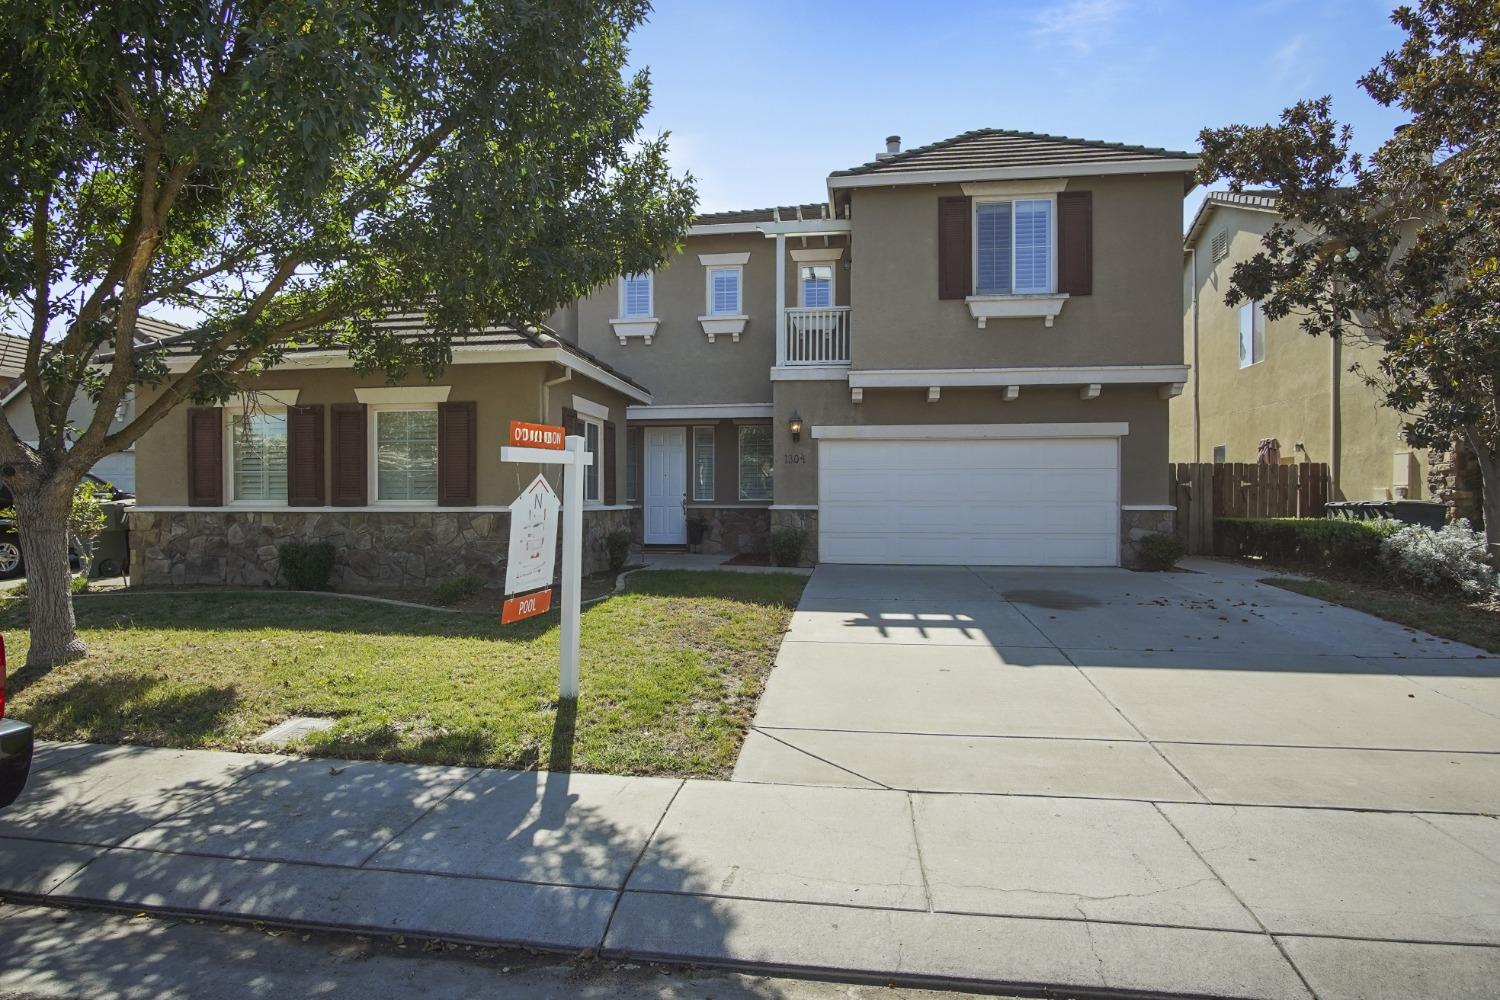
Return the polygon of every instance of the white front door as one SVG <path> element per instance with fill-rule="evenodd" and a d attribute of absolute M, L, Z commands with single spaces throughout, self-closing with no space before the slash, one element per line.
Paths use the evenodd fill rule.
<path fill-rule="evenodd" d="M 646 544 L 684 544 L 686 540 L 685 502 L 686 496 L 686 427 L 646 427 L 644 431 L 645 465 L 644 540 Z"/>

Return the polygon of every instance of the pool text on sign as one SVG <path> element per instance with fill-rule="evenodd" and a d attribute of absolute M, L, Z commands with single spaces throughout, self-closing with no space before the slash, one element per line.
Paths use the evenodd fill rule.
<path fill-rule="evenodd" d="M 535 593 L 507 598 L 503 604 L 501 620 L 501 624 L 509 624 L 546 613 L 551 607 L 552 592 L 550 588 Z"/>
<path fill-rule="evenodd" d="M 564 450 L 566 430 L 561 426 L 525 422 L 512 420 L 509 425 L 508 443 L 513 446 L 522 447 L 544 448 L 554 450 Z"/>

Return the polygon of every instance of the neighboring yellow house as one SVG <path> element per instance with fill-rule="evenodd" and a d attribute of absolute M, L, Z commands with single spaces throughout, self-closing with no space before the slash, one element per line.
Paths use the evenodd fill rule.
<path fill-rule="evenodd" d="M 1399 434 L 1403 416 L 1385 405 L 1383 392 L 1367 384 L 1362 372 L 1377 373 L 1381 346 L 1356 329 L 1337 340 L 1304 333 L 1295 316 L 1267 322 L 1257 303 L 1225 304 L 1234 265 L 1256 254 L 1264 234 L 1278 219 L 1275 192 L 1249 191 L 1243 193 L 1211 192 L 1195 216 L 1184 241 L 1184 354 L 1191 367 L 1188 384 L 1170 406 L 1170 455 L 1173 462 L 1257 462 L 1265 449 L 1276 461 L 1326 463 L 1330 469 L 1331 499 L 1428 499 L 1428 452 L 1410 447 Z"/>

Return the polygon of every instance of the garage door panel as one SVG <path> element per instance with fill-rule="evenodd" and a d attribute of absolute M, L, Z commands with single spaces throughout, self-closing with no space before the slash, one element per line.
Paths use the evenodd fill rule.
<path fill-rule="evenodd" d="M 820 557 L 828 562 L 1020 565 L 1115 565 L 1118 560 L 1118 439 L 1013 440 L 825 441 L 820 444 Z"/>

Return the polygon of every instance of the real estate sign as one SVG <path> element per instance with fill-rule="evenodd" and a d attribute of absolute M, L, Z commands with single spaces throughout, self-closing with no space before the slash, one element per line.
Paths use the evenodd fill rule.
<path fill-rule="evenodd" d="M 556 545 L 561 504 L 556 494 L 540 473 L 511 504 L 510 525 L 505 592 L 507 596 L 525 595 L 536 600 L 508 599 L 503 607 L 502 624 L 543 613 L 550 608 L 550 592 L 555 567 Z M 546 590 L 545 596 L 532 593 Z"/>

